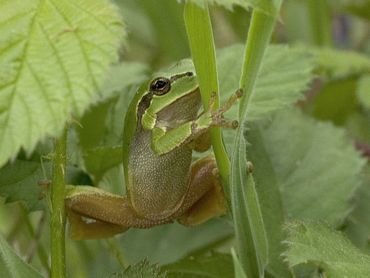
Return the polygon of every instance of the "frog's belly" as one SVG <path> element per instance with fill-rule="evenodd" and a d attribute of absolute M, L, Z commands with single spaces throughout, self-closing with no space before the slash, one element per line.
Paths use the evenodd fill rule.
<path fill-rule="evenodd" d="M 142 132 L 137 135 L 130 151 L 129 164 L 129 181 L 128 192 L 131 202 L 135 209 L 141 216 L 153 219 L 158 218 L 164 218 L 173 212 L 180 205 L 181 201 L 187 190 L 187 186 L 190 174 L 190 168 L 192 156 L 192 152 L 190 148 L 186 147 L 179 147 L 168 153 L 160 156 L 156 155 L 152 150 L 150 146 L 150 132 Z"/>

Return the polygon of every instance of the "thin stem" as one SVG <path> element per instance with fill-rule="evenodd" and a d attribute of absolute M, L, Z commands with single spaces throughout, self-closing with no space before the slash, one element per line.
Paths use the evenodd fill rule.
<path fill-rule="evenodd" d="M 232 160 L 231 185 L 231 198 L 234 226 L 237 244 L 236 244 L 240 262 L 248 278 L 249 277 L 263 277 L 268 255 L 267 239 L 258 197 L 256 192 L 254 179 L 250 171 L 247 170 L 247 158 L 245 157 L 246 147 L 246 143 L 243 134 L 243 127 L 248 118 L 248 110 L 250 102 L 253 96 L 255 83 L 260 69 L 264 54 L 270 40 L 278 13 L 280 9 L 281 1 L 277 0 L 271 2 L 271 15 L 255 9 L 252 14 L 244 56 L 244 61 L 240 81 L 240 88 L 244 88 L 244 94 L 241 100 L 239 112 L 239 120 L 242 123 L 236 134 Z"/>
<path fill-rule="evenodd" d="M 65 182 L 66 160 L 67 134 L 67 128 L 65 128 L 61 137 L 55 140 L 55 151 L 53 167 L 53 176 L 51 192 L 51 221 L 50 225 L 51 235 L 51 277 L 60 278 L 65 278 L 65 224 L 66 220 L 64 200 L 65 194 Z"/>
<path fill-rule="evenodd" d="M 256 10 L 253 11 L 244 55 L 244 62 L 242 70 L 241 78 L 239 83 L 240 87 L 244 89 L 244 94 L 241 100 L 239 114 L 241 122 L 245 122 L 245 117 L 247 113 L 249 104 L 253 91 L 255 83 L 266 48 L 269 42 L 275 24 L 276 18 Z"/>
<path fill-rule="evenodd" d="M 331 47 L 333 43 L 332 36 L 332 30 L 330 14 L 330 10 L 328 4 L 326 0 L 307 0 L 306 3 L 308 7 L 310 24 L 311 26 L 311 34 L 314 45 L 321 46 Z"/>

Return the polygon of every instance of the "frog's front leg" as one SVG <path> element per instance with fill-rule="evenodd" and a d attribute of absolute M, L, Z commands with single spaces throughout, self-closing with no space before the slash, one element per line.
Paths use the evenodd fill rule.
<path fill-rule="evenodd" d="M 220 181 L 219 181 L 217 165 L 213 156 L 208 156 L 197 161 L 192 165 L 191 172 L 191 178 L 188 191 L 180 208 L 177 219 L 182 224 L 187 226 L 198 225 L 214 217 L 222 215 L 226 213 L 226 202 Z"/>
<path fill-rule="evenodd" d="M 132 207 L 127 197 L 112 194 L 97 188 L 88 186 L 77 186 L 69 190 L 65 199 L 66 207 L 70 225 L 70 234 L 73 239 L 93 239 L 109 237 L 123 232 L 132 227 L 145 228 L 169 222 L 168 220 L 158 221 L 154 221 L 139 216 Z"/>
<path fill-rule="evenodd" d="M 223 113 L 227 111 L 242 95 L 242 91 L 239 90 L 233 94 L 225 104 L 215 111 L 212 110 L 216 98 L 216 94 L 212 94 L 210 100 L 209 109 L 201 114 L 197 119 L 182 124 L 177 127 L 168 130 L 166 127 L 156 127 L 152 129 L 152 148 L 156 154 L 161 155 L 171 151 L 176 146 L 189 144 L 194 140 L 208 131 L 212 127 L 238 128 L 238 121 L 231 121 L 223 118 Z"/>

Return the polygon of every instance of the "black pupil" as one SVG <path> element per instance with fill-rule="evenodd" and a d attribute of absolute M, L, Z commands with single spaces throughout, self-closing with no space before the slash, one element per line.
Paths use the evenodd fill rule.
<path fill-rule="evenodd" d="M 154 89 L 158 90 L 162 89 L 166 86 L 167 82 L 163 80 L 157 80 L 154 85 Z"/>

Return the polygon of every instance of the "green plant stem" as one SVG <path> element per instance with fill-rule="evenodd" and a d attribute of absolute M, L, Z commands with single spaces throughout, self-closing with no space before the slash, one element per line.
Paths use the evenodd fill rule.
<path fill-rule="evenodd" d="M 311 29 L 311 36 L 314 44 L 318 46 L 322 46 L 331 47 L 333 43 L 332 40 L 332 33 L 331 28 L 332 30 L 330 15 L 330 10 L 328 4 L 326 0 L 308 0 L 306 2 L 309 13 L 309 18 Z"/>
<path fill-rule="evenodd" d="M 191 2 L 185 3 L 184 18 L 192 56 L 197 75 L 203 103 L 204 109 L 208 109 L 209 105 L 210 96 L 212 92 L 216 92 L 218 96 L 213 107 L 216 110 L 219 106 L 218 81 L 216 64 L 215 49 L 212 29 L 209 12 L 206 2 L 204 2 L 205 7 L 204 9 Z M 225 186 L 225 190 L 228 191 L 228 182 L 230 170 L 230 163 L 223 143 L 221 129 L 219 128 L 212 128 L 211 133 L 211 137 L 213 149 L 216 158 L 217 164 L 222 181 Z"/>
<path fill-rule="evenodd" d="M 246 147 L 246 143 L 243 134 L 244 130 L 242 125 L 247 122 L 249 104 L 252 97 L 255 84 L 261 65 L 264 54 L 270 40 L 278 13 L 280 8 L 281 1 L 271 1 L 271 10 L 274 14 L 267 14 L 255 9 L 252 14 L 244 56 L 244 60 L 241 77 L 239 85 L 244 90 L 244 94 L 241 100 L 239 112 L 239 119 L 242 124 L 238 130 L 236 135 L 232 159 L 231 186 L 231 199 L 237 250 L 241 264 L 247 277 L 263 277 L 268 255 L 267 239 L 258 197 L 255 188 L 255 184 L 252 171 L 247 168 Z"/>
<path fill-rule="evenodd" d="M 239 117 L 242 122 L 246 122 L 246 115 L 254 87 L 264 54 L 270 40 L 273 29 L 275 24 L 276 18 L 258 11 L 253 11 L 244 55 L 244 61 L 239 86 L 244 90 L 239 109 Z"/>
<path fill-rule="evenodd" d="M 55 151 L 53 165 L 53 175 L 51 191 L 51 221 L 50 225 L 51 235 L 51 278 L 65 278 L 65 224 L 66 220 L 64 199 L 65 195 L 65 182 L 66 160 L 67 134 L 67 128 L 65 128 L 61 137 L 55 140 Z"/>

